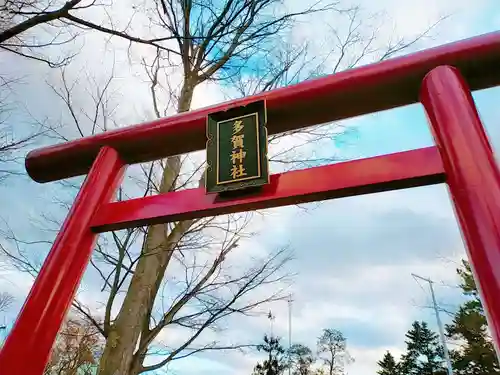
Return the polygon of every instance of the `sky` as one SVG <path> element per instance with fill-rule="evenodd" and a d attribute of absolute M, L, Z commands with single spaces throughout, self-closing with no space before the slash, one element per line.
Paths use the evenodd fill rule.
<path fill-rule="evenodd" d="M 287 243 L 294 252 L 294 259 L 288 267 L 297 274 L 290 290 L 293 294 L 292 313 L 292 341 L 313 347 L 323 328 L 336 328 L 345 334 L 349 351 L 356 361 L 346 368 L 348 375 L 375 375 L 377 363 L 387 349 L 398 355 L 404 350 L 404 335 L 414 320 L 426 320 L 432 328 L 436 327 L 427 286 L 411 277 L 413 273 L 435 280 L 438 302 L 443 308 L 452 309 L 461 302 L 455 270 L 465 252 L 446 186 L 439 185 L 331 201 L 318 204 L 269 210 L 252 224 L 259 234 L 241 244 L 244 252 L 267 252 Z M 416 50 L 500 29 L 500 15 L 496 0 L 477 0 L 473 8 L 469 0 L 422 0 L 412 3 L 393 0 L 372 1 L 359 0 L 365 12 L 384 12 L 387 22 L 381 30 L 381 39 L 390 36 L 390 32 L 405 36 L 413 36 L 444 15 L 450 15 L 434 32 L 433 37 L 419 41 Z M 343 121 L 342 126 L 350 130 L 321 145 L 323 153 L 331 153 L 344 160 L 355 159 L 430 146 L 433 142 L 422 107 L 417 104 Z M 60 218 L 65 214 L 54 197 L 72 196 L 57 183 L 41 185 L 19 176 L 0 187 L 1 215 L 15 233 L 51 240 L 54 234 L 39 231 L 34 223 L 40 212 L 49 212 Z M 95 67 L 89 73 L 102 77 L 109 67 L 97 68 L 110 54 L 114 54 L 117 76 L 110 100 L 116 106 L 115 113 L 118 124 L 129 124 L 151 119 L 152 115 L 147 98 L 147 87 L 137 83 L 138 69 L 129 67 L 123 51 L 113 52 L 101 43 L 103 54 L 95 53 L 92 47 L 95 36 L 89 36 L 81 47 L 83 54 L 68 73 L 71 79 L 86 66 Z M 32 117 L 45 118 L 55 123 L 68 121 L 68 115 L 45 83 L 57 84 L 59 78 L 56 72 L 19 60 L 3 60 L 0 64 L 13 74 L 23 71 L 24 81 L 17 89 L 17 95 L 26 106 L 14 113 L 10 121 L 18 123 L 20 133 L 27 130 L 33 121 L 26 113 L 27 108 Z M 169 369 L 173 374 L 185 375 L 198 373 L 248 375 L 260 356 L 255 353 L 230 352 L 205 354 L 176 362 Z M 500 147 L 499 108 L 500 89 L 496 88 L 473 93 L 475 100 L 495 151 Z M 257 340 L 271 328 L 264 314 L 250 318 L 231 318 L 227 323 L 226 337 L 246 341 Z M 32 283 L 31 277 L 15 271 L 5 271 L 0 277 L 0 291 L 5 290 L 15 294 L 16 303 L 2 319 L 9 323 L 15 318 Z M 196 92 L 193 107 L 201 107 L 223 101 L 224 94 L 219 86 L 212 84 L 200 87 Z M 288 303 L 280 302 L 271 306 L 274 316 L 273 332 L 285 339 L 288 335 Z M 293 36 L 297 42 L 322 36 L 322 23 L 318 21 L 296 29 Z M 80 294 L 92 304 L 92 295 L 97 292 L 96 275 L 88 269 Z M 90 101 L 86 89 L 77 85 L 77 101 L 83 108 Z M 30 247 L 30 256 L 42 261 L 48 247 Z M 289 0 L 288 5 L 294 7 L 303 3 Z M 68 137 L 75 136 L 74 130 L 65 130 Z"/>

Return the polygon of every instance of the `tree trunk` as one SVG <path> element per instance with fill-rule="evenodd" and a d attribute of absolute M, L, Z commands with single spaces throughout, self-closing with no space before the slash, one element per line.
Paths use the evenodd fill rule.
<path fill-rule="evenodd" d="M 334 350 L 330 349 L 330 356 L 331 356 L 329 364 L 329 375 L 334 375 L 334 366 L 336 354 L 336 350 Z"/>
<path fill-rule="evenodd" d="M 192 224 L 193 221 L 184 221 L 177 224 L 174 230 L 168 233 L 166 224 L 161 224 L 150 227 L 143 245 L 143 254 L 138 262 L 122 305 L 114 323 L 110 327 L 103 354 L 100 360 L 99 375 L 136 375 L 141 372 L 144 356 L 134 357 L 134 353 L 137 347 L 141 333 L 148 329 L 151 310 L 175 246 Z M 160 193 L 166 193 L 172 189 L 180 172 L 180 156 L 168 157 L 166 167 L 163 172 Z M 178 106 L 178 112 L 184 112 L 189 110 L 191 103 L 195 85 L 186 80 L 182 88 Z"/>

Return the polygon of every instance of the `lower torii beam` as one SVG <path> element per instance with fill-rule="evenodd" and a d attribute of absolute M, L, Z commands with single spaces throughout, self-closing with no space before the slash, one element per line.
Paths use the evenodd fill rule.
<path fill-rule="evenodd" d="M 91 225 L 93 229 L 98 232 L 183 220 L 303 203 L 419 186 L 441 183 L 446 181 L 438 150 L 434 147 L 421 149 L 317 167 L 272 175 L 269 184 L 262 187 L 261 191 L 255 194 L 228 199 L 222 199 L 214 194 L 207 195 L 203 188 L 189 189 L 152 196 L 107 204 L 100 207 Z"/>

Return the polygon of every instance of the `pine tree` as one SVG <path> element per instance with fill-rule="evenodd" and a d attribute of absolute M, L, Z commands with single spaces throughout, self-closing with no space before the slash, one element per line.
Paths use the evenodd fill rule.
<path fill-rule="evenodd" d="M 438 335 L 428 328 L 427 323 L 415 321 L 412 325 L 412 327 L 406 334 L 406 352 L 397 362 L 390 352 L 386 352 L 382 360 L 378 362 L 380 368 L 378 375 L 446 375 L 446 370 L 443 364 L 443 350 L 439 342 Z"/>
<path fill-rule="evenodd" d="M 447 374 L 443 365 L 443 351 L 442 347 L 439 343 L 439 339 L 437 334 L 428 328 L 427 323 L 415 321 L 412 325 L 412 328 L 406 333 L 407 356 L 402 362 L 402 367 L 409 370 L 408 375 L 412 374 L 419 375 L 436 375 Z"/>
<path fill-rule="evenodd" d="M 500 374 L 500 369 L 493 344 L 487 330 L 487 323 L 485 314 L 473 276 L 470 264 L 464 259 L 461 266 L 457 271 L 461 279 L 461 287 L 464 295 L 469 298 L 459 309 L 455 314 L 452 324 L 446 326 L 446 335 L 451 338 L 460 342 L 461 344 L 459 348 L 451 351 L 451 355 L 454 369 L 456 375 L 493 375 Z"/>
<path fill-rule="evenodd" d="M 418 373 L 417 361 L 418 357 L 413 354 L 415 353 L 407 353 L 402 355 L 400 360 L 397 366 L 398 371 L 397 374 L 404 375 L 409 375 Z"/>
<path fill-rule="evenodd" d="M 267 359 L 262 362 L 257 364 L 254 369 L 253 375 L 281 375 L 286 367 L 285 350 L 280 343 L 280 338 L 276 337 L 270 336 L 265 335 L 263 344 L 258 345 L 257 348 L 258 351 L 267 353 Z"/>
<path fill-rule="evenodd" d="M 399 367 L 393 355 L 388 351 L 387 351 L 384 356 L 382 360 L 378 362 L 380 369 L 377 373 L 379 375 L 399 375 Z"/>

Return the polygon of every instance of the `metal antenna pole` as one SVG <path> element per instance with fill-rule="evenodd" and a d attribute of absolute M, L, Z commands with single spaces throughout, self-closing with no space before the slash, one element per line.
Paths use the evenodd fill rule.
<path fill-rule="evenodd" d="M 420 279 L 428 283 L 430 288 L 431 295 L 433 303 L 433 309 L 434 309 L 438 327 L 439 331 L 440 339 L 443 347 L 445 359 L 447 363 L 447 369 L 448 375 L 453 375 L 453 370 L 451 361 L 445 338 L 443 326 L 440 318 L 439 311 L 435 296 L 433 285 L 433 281 L 430 279 L 422 277 L 418 275 L 412 273 L 413 277 Z"/>

